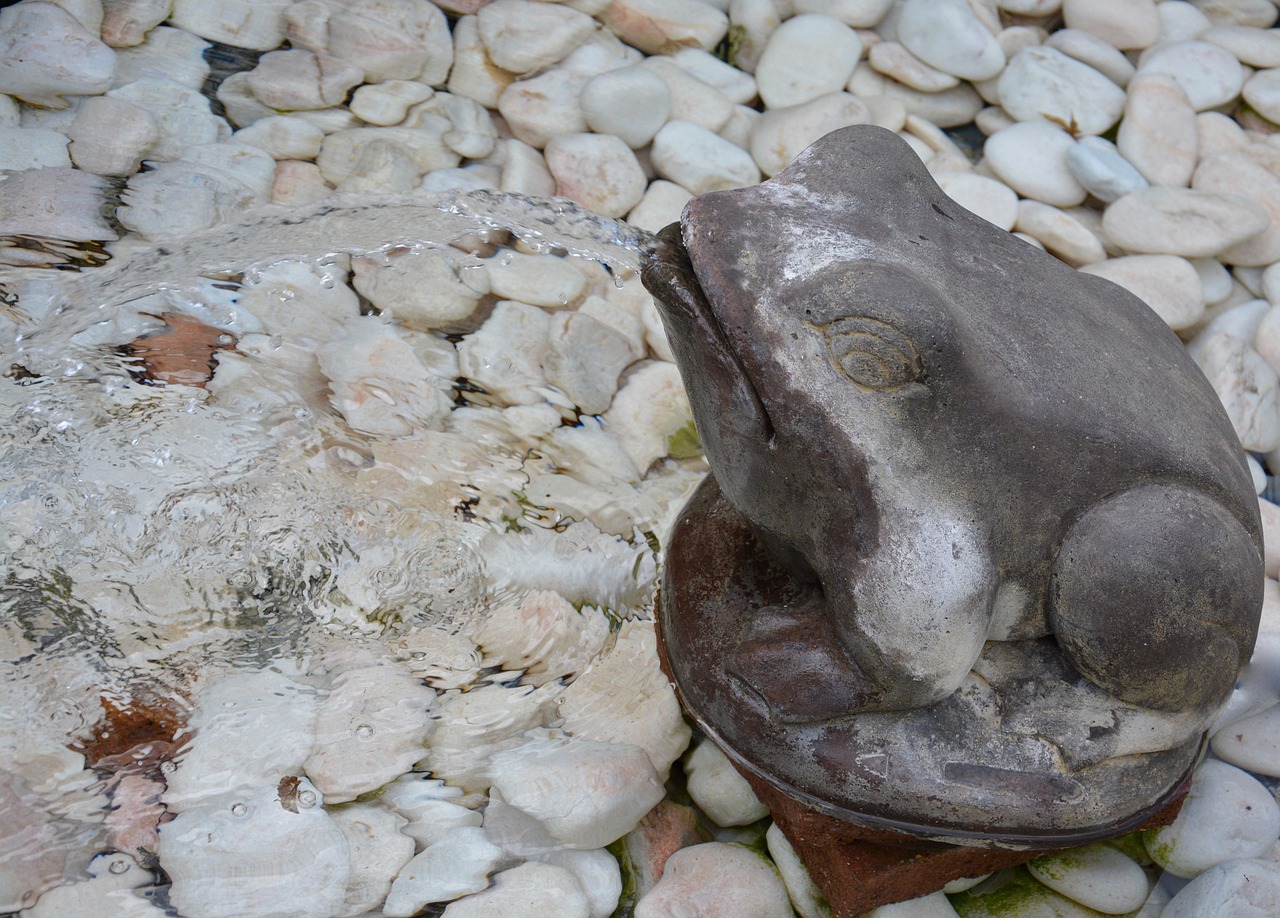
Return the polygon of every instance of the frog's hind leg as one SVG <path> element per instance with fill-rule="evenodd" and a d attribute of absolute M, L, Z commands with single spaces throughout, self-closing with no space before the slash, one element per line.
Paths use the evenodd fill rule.
<path fill-rule="evenodd" d="M 1058 552 L 1054 567 L 1050 620 L 1061 650 L 1082 675 L 1123 701 L 1157 710 L 1213 712 L 1231 693 L 1240 667 L 1247 661 L 1256 637 L 1262 599 L 1263 569 L 1258 546 L 1244 525 L 1213 497 L 1177 484 L 1161 483 L 1139 486 L 1110 497 L 1091 508 L 1071 527 Z"/>

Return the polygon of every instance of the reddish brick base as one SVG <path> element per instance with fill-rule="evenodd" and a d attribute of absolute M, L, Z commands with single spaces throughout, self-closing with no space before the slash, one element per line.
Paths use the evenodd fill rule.
<path fill-rule="evenodd" d="M 1049 852 L 1042 850 L 1015 850 L 934 844 L 893 832 L 863 829 L 812 810 L 780 792 L 752 774 L 743 773 L 808 868 L 814 882 L 826 897 L 836 918 L 856 918 L 878 906 L 917 898 L 938 890 L 954 879 L 978 876 L 1021 864 Z M 1176 817 L 1190 784 L 1189 776 L 1167 805 L 1136 828 L 1146 829 L 1169 824 Z"/>

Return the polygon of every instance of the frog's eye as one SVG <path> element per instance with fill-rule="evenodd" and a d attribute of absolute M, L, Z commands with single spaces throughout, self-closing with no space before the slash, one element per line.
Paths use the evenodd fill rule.
<path fill-rule="evenodd" d="M 828 323 L 813 326 L 823 334 L 832 364 L 847 378 L 859 387 L 879 391 L 894 391 L 919 381 L 923 375 L 923 368 L 919 353 L 911 339 L 899 329 L 881 320 L 865 316 L 847 316 Z"/>

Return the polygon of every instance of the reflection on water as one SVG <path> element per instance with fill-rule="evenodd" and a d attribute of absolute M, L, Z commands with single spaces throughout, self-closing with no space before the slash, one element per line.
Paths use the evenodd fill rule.
<path fill-rule="evenodd" d="M 165 853 L 156 828 L 177 816 L 170 840 L 189 830 L 240 837 L 251 822 L 260 845 L 322 844 L 327 879 L 297 865 L 261 874 L 326 885 L 310 914 L 324 915 L 347 895 L 347 861 L 330 806 L 374 791 L 425 758 L 427 738 L 460 690 L 499 685 L 515 698 L 523 670 L 539 701 L 519 729 L 556 729 L 554 697 L 610 645 L 622 621 L 647 616 L 659 542 L 672 511 L 704 471 L 699 459 L 672 457 L 666 444 L 688 439 L 687 405 L 636 391 L 628 402 L 612 393 L 664 365 L 651 306 L 632 278 L 640 236 L 571 208 L 488 195 L 469 199 L 359 202 L 287 217 L 272 212 L 161 250 L 140 250 L 76 277 L 31 275 L 12 288 L 22 320 L 9 323 L 0 364 L 0 672 L 0 912 L 20 908 L 65 879 L 82 878 L 95 855 L 114 850 L 132 857 L 91 873 L 104 893 L 137 887 L 189 914 L 250 914 L 268 880 L 227 879 L 241 868 L 212 854 L 195 865 Z M 515 303 L 476 278 L 510 265 L 513 228 L 523 254 L 575 249 L 587 256 L 567 259 L 586 284 L 565 306 L 586 316 L 571 334 L 560 308 Z M 456 281 L 471 306 L 441 320 L 356 294 L 351 254 L 372 253 L 354 268 L 388 285 L 430 259 L 443 297 Z M 585 342 L 619 350 L 615 379 L 581 383 L 611 409 L 593 418 L 543 370 Z M 478 633 L 507 614 L 531 647 L 478 646 Z M 333 750 L 384 741 L 363 764 L 332 763 Z M 312 815 L 285 831 L 265 816 L 274 807 Z M 209 879 L 218 882 L 220 905 L 202 904 Z M 492 322 L 505 309 L 525 324 Z"/>

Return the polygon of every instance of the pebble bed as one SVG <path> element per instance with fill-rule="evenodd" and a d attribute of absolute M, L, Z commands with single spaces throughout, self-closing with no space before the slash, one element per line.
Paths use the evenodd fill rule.
<path fill-rule="evenodd" d="M 108 478 L 118 457 L 70 450 L 49 463 L 45 498 L 0 484 L 5 574 L 51 556 L 129 664 L 187 661 L 167 700 L 104 692 L 94 661 L 31 675 L 19 667 L 42 643 L 6 620 L 0 710 L 17 725 L 0 738 L 0 911 L 27 915 L 324 918 L 365 915 L 768 918 L 830 914 L 766 812 L 715 746 L 692 735 L 658 667 L 648 598 L 672 515 L 705 472 L 669 347 L 647 293 L 598 261 L 557 257 L 533 243 L 480 232 L 447 248 L 402 246 L 363 256 L 281 261 L 192 297 L 156 293 L 96 331 L 98 343 L 126 349 L 132 373 L 76 390 L 88 413 L 111 424 L 144 413 L 148 427 L 108 443 L 123 452 L 206 446 L 193 476 L 233 475 L 247 506 L 281 505 L 287 526 L 343 533 L 333 545 L 279 550 L 328 573 L 307 604 L 323 635 L 363 635 L 368 643 L 315 640 L 305 657 L 203 669 L 189 661 L 236 630 L 236 606 L 273 576 L 267 559 L 233 590 L 226 569 L 174 576 L 192 555 L 158 550 L 126 599 L 112 592 L 96 548 L 56 521 L 77 504 L 70 481 Z M 1280 38 L 1271 0 L 393 0 L 28 0 L 0 9 L 0 247 L 7 333 L 39 319 L 12 291 L 38 289 L 71 265 L 86 277 L 274 203 L 326 220 L 326 198 L 489 190 L 564 199 L 652 232 L 675 219 L 691 195 L 760 182 L 829 130 L 869 122 L 900 132 L 957 202 L 1073 266 L 1128 287 L 1176 330 L 1222 398 L 1264 493 L 1280 459 Z M 1058 855 L 870 914 L 880 918 L 1092 916 L 1275 918 L 1280 903 L 1280 583 L 1268 578 L 1260 641 L 1173 826 Z M 275 430 L 270 460 L 332 496 L 333 518 L 287 518 L 290 502 L 236 463 L 254 455 L 226 421 L 237 412 L 265 416 Z M 82 430 L 35 416 L 27 387 L 52 374 L 29 362 L 2 376 L 0 459 Z M 395 578 L 443 584 L 467 597 L 481 566 L 504 571 L 482 614 L 417 629 L 410 610 L 430 603 Z M 170 489 L 120 505 L 141 518 L 183 519 L 191 544 L 207 540 L 208 494 L 175 513 Z M 1280 508 L 1261 497 L 1269 578 L 1280 575 Z M 10 715 L 54 695 L 68 700 L 40 730 Z M 135 627 L 129 600 L 186 616 Z M 376 513 L 389 494 L 413 513 Z"/>

